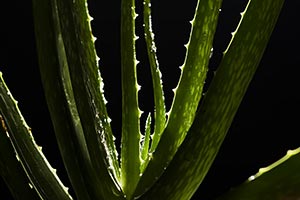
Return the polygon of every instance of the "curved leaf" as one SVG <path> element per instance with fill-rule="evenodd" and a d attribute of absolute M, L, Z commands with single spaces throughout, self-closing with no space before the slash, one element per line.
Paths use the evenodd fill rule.
<path fill-rule="evenodd" d="M 265 168 L 261 168 L 257 174 L 249 177 L 247 182 L 237 187 L 232 189 L 227 193 L 216 199 L 219 200 L 237 200 L 241 199 L 246 200 L 258 200 L 262 199 L 267 200 L 282 200 L 295 199 L 295 200 L 300 198 L 300 175 L 299 171 L 300 165 L 300 148 L 288 151 L 286 155 L 281 159 L 269 166 Z"/>
<path fill-rule="evenodd" d="M 90 103 L 79 102 L 82 107 L 86 106 L 85 111 L 96 121 L 90 120 L 88 125 L 93 131 L 88 131 L 82 126 L 83 122 L 78 109 L 78 98 L 76 102 L 73 87 L 74 77 L 71 81 L 70 63 L 79 58 L 84 60 L 84 56 L 74 50 L 74 56 L 78 56 L 73 59 L 67 56 L 66 50 L 70 51 L 71 45 L 66 49 L 65 42 L 72 40 L 74 32 L 70 32 L 70 35 L 63 35 L 61 25 L 62 19 L 66 23 L 71 23 L 73 18 L 64 13 L 60 13 L 56 1 L 43 1 L 34 1 L 35 30 L 36 34 L 40 68 L 44 89 L 60 150 L 70 179 L 76 193 L 78 199 L 103 199 L 107 198 L 114 199 L 123 198 L 123 196 L 118 188 L 117 184 L 113 179 L 108 170 L 112 171 L 117 177 L 118 171 L 117 160 L 113 145 L 112 135 L 109 128 L 107 116 L 104 107 L 101 113 L 105 117 L 100 119 L 106 121 L 106 128 L 109 140 L 102 143 L 102 153 L 98 152 L 101 140 L 106 138 L 98 138 L 99 136 L 95 130 L 96 126 L 101 126 L 98 122 L 100 113 L 97 109 L 91 111 L 99 101 L 103 100 L 100 92 L 96 95 L 98 100 L 90 99 L 94 104 L 91 107 Z M 90 68 L 95 70 L 91 80 L 95 81 L 94 86 L 99 89 L 100 85 L 100 81 L 97 66 L 94 61 L 95 66 Z M 96 151 L 89 152 L 93 147 L 87 145 L 89 140 L 93 140 L 92 145 L 96 145 Z M 102 163 L 102 171 L 95 167 L 95 162 Z M 86 13 L 86 5 L 81 4 L 78 9 L 85 10 L 81 12 Z M 90 58 L 96 58 L 95 51 L 94 54 L 85 57 L 85 60 Z M 92 47 L 84 49 L 83 47 L 82 51 L 90 52 Z M 83 95 L 79 98 L 86 100 L 87 95 Z M 81 18 L 85 24 L 89 25 L 89 22 Z M 76 30 L 81 33 L 81 28 L 79 25 Z M 82 77 L 78 72 L 77 76 L 80 81 Z M 90 37 L 82 37 L 91 42 Z M 109 158 L 106 161 L 106 154 L 110 154 Z M 111 163 L 109 159 L 114 159 L 115 161 Z M 108 184 L 101 184 L 105 180 Z M 70 18 L 65 19 L 59 15 Z M 86 77 L 86 72 L 81 74 Z M 76 79 L 76 84 L 81 83 Z M 74 65 L 79 68 L 83 66 Z M 98 113 L 91 114 L 94 111 Z"/>
<path fill-rule="evenodd" d="M 154 132 L 152 136 L 152 140 L 151 145 L 150 152 L 154 152 L 159 142 L 162 133 L 165 127 L 166 119 L 166 113 L 164 99 L 163 88 L 162 84 L 161 73 L 159 69 L 159 65 L 156 53 L 156 47 L 154 39 L 154 34 L 152 29 L 151 12 L 151 0 L 143 0 L 144 7 L 143 14 L 145 38 L 147 49 L 150 66 L 151 71 L 153 88 L 154 94 L 154 106 L 155 104 L 154 113 L 154 122 L 155 120 L 154 128 Z"/>
<path fill-rule="evenodd" d="M 183 143 L 180 147 L 171 163 L 154 187 L 141 198 L 144 199 L 152 199 L 158 195 L 163 199 L 170 199 L 174 200 L 185 199 L 190 199 L 204 178 L 210 167 L 220 147 L 249 84 L 259 63 L 274 27 L 281 9 L 284 0 L 266 0 L 262 1 L 258 0 L 251 0 L 248 4 L 232 40 L 224 56 L 213 80 L 199 107 L 196 118 Z"/>
<path fill-rule="evenodd" d="M 91 32 L 90 22 L 91 18 L 88 13 L 86 0 L 70 0 L 66 1 L 57 1 L 57 13 L 61 31 L 62 41 L 64 45 L 66 58 L 65 58 L 69 68 L 70 76 L 76 104 L 86 139 L 92 162 L 95 166 L 97 171 L 103 171 L 103 176 L 107 176 L 104 168 L 109 169 L 109 175 L 117 181 L 119 178 L 119 167 L 112 133 L 110 125 L 110 120 L 107 114 L 106 107 L 106 101 L 103 95 L 103 84 L 98 66 L 94 43 L 94 38 Z M 116 182 L 114 183 L 110 183 L 113 188 L 118 186 L 113 186 Z"/>
<path fill-rule="evenodd" d="M 136 194 L 140 195 L 156 181 L 166 168 L 184 139 L 193 121 L 200 98 L 202 95 L 202 91 L 207 71 L 210 52 L 211 52 L 212 44 L 217 22 L 221 0 L 210 0 L 206 1 L 198 1 L 195 16 L 191 23 L 192 27 L 189 43 L 187 45 L 187 52 L 185 62 L 183 66 L 182 73 L 178 87 L 176 90 L 172 106 L 166 127 L 155 151 L 151 157 L 148 166 L 141 178 Z"/>
<path fill-rule="evenodd" d="M 31 184 L 25 172 L 22 167 L 21 163 L 17 159 L 15 151 L 9 139 L 9 135 L 3 118 L 0 114 L 0 174 L 7 185 L 11 193 L 15 200 L 21 200 L 26 199 L 39 200 L 40 198 L 38 194 Z"/>
<path fill-rule="evenodd" d="M 17 157 L 20 161 L 32 185 L 38 193 L 42 199 L 54 199 L 69 200 L 73 198 L 68 194 L 67 188 L 63 185 L 59 179 L 56 174 L 56 170 L 52 168 L 41 151 L 41 147 L 37 146 L 34 140 L 30 129 L 23 118 L 17 106 L 17 102 L 13 98 L 4 81 L 0 73 L 0 112 L 3 117 L 5 122 L 9 133 L 10 139 L 17 154 Z"/>

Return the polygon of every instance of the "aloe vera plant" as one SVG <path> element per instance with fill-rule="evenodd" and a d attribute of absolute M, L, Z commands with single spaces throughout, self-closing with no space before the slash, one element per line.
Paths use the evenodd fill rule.
<path fill-rule="evenodd" d="M 0 139 L 0 173 L 16 199 L 190 199 L 197 189 L 207 173 L 220 147 L 249 84 L 255 72 L 276 22 L 284 0 L 250 0 L 241 15 L 241 19 L 226 50 L 205 95 L 203 90 L 208 71 L 208 66 L 222 0 L 198 0 L 195 10 L 195 14 L 191 22 L 191 33 L 186 48 L 184 64 L 180 67 L 181 73 L 178 84 L 174 91 L 174 96 L 170 110 L 166 110 L 162 81 L 151 22 L 151 0 L 143 0 L 143 18 L 145 39 L 153 84 L 154 104 L 154 113 L 149 114 L 142 131 L 140 120 L 142 113 L 139 107 L 138 95 L 137 66 L 139 62 L 136 57 L 136 5 L 134 0 L 121 0 L 121 72 L 122 94 L 122 132 L 120 156 L 114 143 L 114 137 L 106 106 L 107 102 L 104 96 L 104 87 L 98 64 L 99 59 L 94 48 L 95 39 L 91 31 L 91 17 L 88 13 L 86 0 L 61 1 L 33 0 L 33 11 L 40 72 L 47 101 L 58 144 L 68 176 L 75 194 L 72 198 L 67 189 L 62 183 L 36 143 L 12 96 L 1 75 L 0 90 L 0 112 L 1 116 Z M 262 168 L 258 174 L 250 177 L 249 181 L 219 199 L 274 199 L 286 196 L 299 197 L 299 174 L 296 169 L 300 166 L 299 149 L 290 152 L 281 160 L 266 168 Z M 272 187 L 277 187 L 277 193 L 268 194 Z"/>

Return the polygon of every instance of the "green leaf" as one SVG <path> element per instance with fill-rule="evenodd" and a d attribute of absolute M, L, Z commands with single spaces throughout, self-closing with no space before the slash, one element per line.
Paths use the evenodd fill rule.
<path fill-rule="evenodd" d="M 3 117 L 7 127 L 7 131 L 10 133 L 9 137 L 17 154 L 17 157 L 20 161 L 32 185 L 38 193 L 39 197 L 43 199 L 54 199 L 69 200 L 73 198 L 68 194 L 67 188 L 63 185 L 59 179 L 56 174 L 56 170 L 52 168 L 41 151 L 41 147 L 37 146 L 34 140 L 30 129 L 23 118 L 17 106 L 17 102 L 13 98 L 4 81 L 0 73 L 0 112 Z"/>
<path fill-rule="evenodd" d="M 151 12 L 151 0 L 143 0 L 144 10 L 143 14 L 145 38 L 147 49 L 150 66 L 151 71 L 153 88 L 154 94 L 154 106 L 155 104 L 154 113 L 154 119 L 155 123 L 150 152 L 154 152 L 159 142 L 162 133 L 165 127 L 166 119 L 166 115 L 164 98 L 162 82 L 161 73 L 159 69 L 159 65 L 156 53 L 156 47 L 154 39 L 154 34 L 152 29 Z"/>
<path fill-rule="evenodd" d="M 138 186 L 136 194 L 140 195 L 156 181 L 166 168 L 184 139 L 188 130 L 192 124 L 198 104 L 202 95 L 202 91 L 207 72 L 208 64 L 212 46 L 213 38 L 215 32 L 219 11 L 221 4 L 221 0 L 214 1 L 210 0 L 208 1 L 199 1 L 196 10 L 194 18 L 191 22 L 192 28 L 189 43 L 186 45 L 187 51 L 185 62 L 182 68 L 182 73 L 179 84 L 175 92 L 175 96 L 166 127 L 155 151 L 144 173 Z"/>
<path fill-rule="evenodd" d="M 84 174 L 87 176 L 82 176 L 84 171 L 90 167 L 89 155 L 83 133 L 79 117 L 74 114 L 77 110 L 76 105 L 73 99 L 73 93 L 70 88 L 70 81 L 68 77 L 68 67 L 63 59 L 58 60 L 58 53 L 62 54 L 63 49 L 61 39 L 59 41 L 58 38 L 59 28 L 57 22 L 56 15 L 53 16 L 53 10 L 49 0 L 42 1 L 36 0 L 33 3 L 33 8 L 35 24 L 35 30 L 41 77 L 47 102 L 59 147 L 62 158 L 72 185 L 78 199 L 90 199 L 85 182 L 85 177 L 91 176 L 87 173 Z M 89 180 L 93 183 L 93 178 Z"/>
<path fill-rule="evenodd" d="M 141 113 L 138 107 L 138 88 L 136 72 L 136 66 L 137 64 L 135 48 L 135 42 L 137 38 L 135 34 L 135 19 L 137 15 L 135 12 L 135 0 L 122 0 L 121 5 L 121 66 L 122 88 L 122 124 L 121 157 L 121 180 L 124 192 L 129 200 L 130 199 L 139 179 L 141 161 L 140 163 L 140 128 L 139 121 Z"/>
<path fill-rule="evenodd" d="M 50 112 L 59 146 L 69 177 L 76 193 L 78 199 L 120 199 L 124 198 L 116 181 L 119 171 L 112 135 L 109 124 L 109 119 L 107 115 L 101 89 L 101 80 L 96 61 L 96 56 L 90 30 L 85 1 L 79 1 L 70 7 L 68 7 L 68 1 L 64 1 L 67 5 L 59 5 L 63 8 L 59 9 L 55 1 L 43 1 L 33 1 L 34 9 L 35 28 L 41 75 L 47 102 Z M 68 27 L 75 24 L 79 18 L 81 22 L 74 27 Z M 76 43 L 74 38 L 79 37 L 80 33 L 82 38 Z M 79 10 L 69 11 L 76 8 L 72 7 L 75 6 Z M 98 131 L 102 131 L 103 134 L 98 135 Z M 76 13 L 76 17 L 69 14 Z M 107 184 L 101 184 L 104 180 Z M 82 47 L 79 45 L 87 45 Z"/>
<path fill-rule="evenodd" d="M 299 171 L 300 165 L 300 148 L 297 149 L 288 151 L 286 155 L 281 159 L 269 166 L 264 168 L 261 168 L 257 174 L 249 177 L 248 181 L 241 185 L 236 188 L 232 189 L 227 193 L 216 199 L 220 200 L 241 200 L 239 199 L 248 200 L 258 200 L 262 199 L 267 200 L 294 199 L 300 199 L 300 175 Z"/>
<path fill-rule="evenodd" d="M 147 118 L 146 120 L 145 131 L 145 135 L 144 135 L 142 140 L 141 155 L 142 162 L 141 167 L 140 173 L 143 173 L 148 163 L 149 159 L 148 160 L 149 154 L 150 139 L 151 129 L 151 113 L 149 113 Z"/>
<path fill-rule="evenodd" d="M 40 198 L 38 194 L 31 184 L 25 172 L 22 167 L 21 163 L 17 159 L 16 154 L 12 144 L 9 139 L 9 135 L 3 118 L 0 114 L 0 174 L 8 187 L 13 197 L 17 200 L 30 199 L 35 200 L 39 200 Z"/>
<path fill-rule="evenodd" d="M 103 84 L 98 66 L 94 43 L 94 38 L 91 32 L 90 22 L 91 18 L 87 12 L 87 0 L 79 0 L 75 1 L 70 0 L 66 1 L 57 1 L 57 11 L 61 28 L 62 39 L 63 41 L 66 54 L 66 59 L 69 69 L 74 95 L 78 111 L 82 124 L 91 158 L 92 161 L 97 169 L 104 172 L 104 167 L 109 168 L 109 172 L 117 179 L 119 178 L 119 170 L 113 136 L 110 125 L 110 120 L 107 114 L 106 107 L 106 101 L 103 95 Z M 98 159 L 100 155 L 102 158 Z"/>
<path fill-rule="evenodd" d="M 255 72 L 274 27 L 281 9 L 284 0 L 267 0 L 263 1 L 257 0 L 250 0 L 244 13 L 242 13 L 242 18 L 237 30 L 224 56 L 213 80 L 199 107 L 195 120 L 186 137 L 169 166 L 155 185 L 145 194 L 143 199 L 153 199 L 156 195 L 163 199 L 170 199 L 174 200 L 181 199 L 190 199 L 206 175 L 218 151 L 229 128 L 236 112 L 250 82 Z"/>
<path fill-rule="evenodd" d="M 37 44 L 39 55 L 40 70 L 44 88 L 44 90 L 56 135 L 61 154 L 70 179 L 76 193 L 76 196 L 80 199 L 90 199 L 85 185 L 84 179 L 81 175 L 85 168 L 80 163 L 85 163 L 89 164 L 89 162 L 81 162 L 85 157 L 90 158 L 87 149 L 84 149 L 85 144 L 81 124 L 78 123 L 79 117 L 71 113 L 71 111 L 76 112 L 76 106 L 72 97 L 72 90 L 70 93 L 70 83 L 66 82 L 69 81 L 67 77 L 64 78 L 64 74 L 69 75 L 65 72 L 68 69 L 65 63 L 61 68 L 57 57 L 57 50 L 63 51 L 60 40 L 55 40 L 55 28 L 47 25 L 54 23 L 52 20 L 52 8 L 46 7 L 47 3 L 37 3 L 34 8 L 35 13 L 35 24 Z M 80 147 L 76 147 L 77 142 Z M 44 32 L 48 32 L 47 36 Z M 55 95 L 52 94 L 55 90 Z M 61 64 L 63 61 L 61 58 Z M 78 151 L 79 148 L 82 151 Z"/>

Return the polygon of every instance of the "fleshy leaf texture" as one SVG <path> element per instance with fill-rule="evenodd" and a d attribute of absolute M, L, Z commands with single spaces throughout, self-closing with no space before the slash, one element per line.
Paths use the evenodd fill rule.
<path fill-rule="evenodd" d="M 40 147 L 36 144 L 34 140 L 30 129 L 23 118 L 21 114 L 17 105 L 17 101 L 15 101 L 7 87 L 0 73 L 0 112 L 6 124 L 7 130 L 9 134 L 10 141 L 12 142 L 14 149 L 16 153 L 16 158 L 19 159 L 21 164 L 27 175 L 29 179 L 31 184 L 37 192 L 41 199 L 56 199 L 69 200 L 73 198 L 68 194 L 68 190 L 62 183 L 56 174 L 56 170 L 52 168 L 42 152 Z"/>
<path fill-rule="evenodd" d="M 212 81 L 207 92 L 199 106 L 195 120 L 186 137 L 170 164 L 164 173 L 152 188 L 141 197 L 141 199 L 154 199 L 157 195 L 162 199 L 170 199 L 175 200 L 186 199 L 190 199 L 203 180 L 209 169 L 222 143 L 242 99 L 259 63 L 274 27 L 283 4 L 284 0 L 267 0 L 263 1 L 257 0 L 250 0 L 247 5 L 237 29 L 223 57 L 215 76 Z"/>
<path fill-rule="evenodd" d="M 191 23 L 192 27 L 189 43 L 186 45 L 187 47 L 186 59 L 182 68 L 182 74 L 177 88 L 175 94 L 172 107 L 169 116 L 166 127 L 155 150 L 151 156 L 149 163 L 139 183 L 136 194 L 140 195 L 156 181 L 166 168 L 184 139 L 194 119 L 197 107 L 201 97 L 208 66 L 209 57 L 212 46 L 213 38 L 216 28 L 219 11 L 221 4 L 221 0 L 210 0 L 206 1 L 198 1 L 194 18 Z"/>
<path fill-rule="evenodd" d="M 21 200 L 26 199 L 39 200 L 40 198 L 36 190 L 33 188 L 31 183 L 22 167 L 22 166 L 16 155 L 17 155 L 9 138 L 10 137 L 4 120 L 0 114 L 0 175 L 3 179 L 8 187 L 12 195 L 15 200 Z"/>
<path fill-rule="evenodd" d="M 138 107 L 138 93 L 139 87 L 137 83 L 137 78 L 136 67 L 138 62 L 136 58 L 135 42 L 138 38 L 135 34 L 135 18 L 138 16 L 135 12 L 135 0 L 122 0 L 121 3 L 121 62 L 122 94 L 122 128 L 121 151 L 121 183 L 123 190 L 126 195 L 126 198 L 130 199 L 134 191 L 139 179 L 140 169 L 141 164 L 140 141 L 141 136 L 139 124 L 141 112 Z"/>
<path fill-rule="evenodd" d="M 39 65 L 46 98 L 61 154 L 74 190 L 78 199 L 122 199 L 123 195 L 118 184 L 119 174 L 119 169 L 116 151 L 114 146 L 113 137 L 109 124 L 110 120 L 107 114 L 105 106 L 105 101 L 102 89 L 103 85 L 100 75 L 97 60 L 90 28 L 90 18 L 87 12 L 87 2 L 83 0 L 77 1 L 37 1 L 33 0 L 33 5 L 37 43 L 37 47 L 39 54 Z M 107 184 L 102 184 L 103 180 Z"/>
<path fill-rule="evenodd" d="M 262 199 L 267 200 L 283 200 L 288 199 L 295 200 L 300 198 L 300 175 L 299 171 L 300 165 L 300 148 L 293 150 L 289 150 L 285 156 L 281 159 L 269 166 L 264 168 L 261 168 L 258 173 L 254 175 L 249 177 L 248 181 L 241 185 L 236 188 L 231 189 L 228 193 L 218 198 L 218 200 L 236 200 L 240 199 L 247 200 L 258 200 Z"/>
<path fill-rule="evenodd" d="M 96 168 L 109 167 L 114 176 L 118 177 L 119 172 L 112 132 L 110 125 L 110 120 L 107 114 L 103 92 L 103 85 L 98 66 L 94 43 L 94 39 L 91 33 L 90 21 L 90 17 L 87 10 L 87 4 L 86 0 L 82 0 L 70 1 L 57 1 L 57 9 L 66 56 L 66 60 L 69 67 L 70 75 L 74 96 L 87 143 L 91 158 Z M 102 155 L 102 159 L 98 159 L 100 155 Z M 103 161 L 105 165 L 103 167 Z"/>
<path fill-rule="evenodd" d="M 59 147 L 68 175 L 75 192 L 78 199 L 91 199 L 85 186 L 85 176 L 82 176 L 84 171 L 90 168 L 91 163 L 86 145 L 86 143 L 76 105 L 73 98 L 74 97 L 70 81 L 69 72 L 65 59 L 60 56 L 60 62 L 57 54 L 63 54 L 61 35 L 58 39 L 59 34 L 57 18 L 56 12 L 53 17 L 53 9 L 49 1 L 33 1 L 33 7 L 35 23 L 35 30 L 39 60 L 39 64 L 42 81 L 47 102 Z M 88 178 L 90 173 L 85 173 Z M 89 179 L 93 184 L 94 180 Z M 55 90 L 55 95 L 52 94 Z"/>
<path fill-rule="evenodd" d="M 155 122 L 154 127 L 154 132 L 152 136 L 151 148 L 149 152 L 154 152 L 156 148 L 161 137 L 161 135 L 165 127 L 166 119 L 166 114 L 164 96 L 161 76 L 162 76 L 159 68 L 159 64 L 158 59 L 156 53 L 156 47 L 154 38 L 154 34 L 152 29 L 151 10 L 151 0 L 143 0 L 143 14 L 145 39 L 146 43 L 151 72 L 152 80 L 154 95 L 154 118 Z"/>
<path fill-rule="evenodd" d="M 149 159 L 149 152 L 151 129 L 151 113 L 149 113 L 147 118 L 146 120 L 145 129 L 145 133 L 142 140 L 141 141 L 141 160 L 142 160 L 140 173 L 142 174 L 148 163 Z"/>

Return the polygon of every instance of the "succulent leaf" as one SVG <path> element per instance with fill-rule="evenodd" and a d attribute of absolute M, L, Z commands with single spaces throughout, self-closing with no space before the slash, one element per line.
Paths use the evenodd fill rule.
<path fill-rule="evenodd" d="M 99 58 L 96 53 L 94 43 L 96 39 L 92 34 L 90 23 L 92 19 L 88 12 L 87 0 L 33 0 L 33 11 L 40 72 L 46 98 L 61 155 L 77 199 L 82 200 L 107 199 L 112 200 L 153 199 L 178 200 L 191 198 L 205 177 L 218 152 L 261 59 L 285 0 L 249 0 L 236 29 L 210 84 L 207 93 L 202 94 L 208 68 L 208 64 L 212 54 L 212 46 L 222 0 L 198 0 L 194 17 L 191 22 L 192 26 L 184 63 L 180 68 L 182 72 L 177 86 L 174 90 L 174 97 L 170 111 L 166 116 L 164 94 L 151 21 L 151 0 L 143 0 L 143 14 L 145 39 L 152 79 L 154 99 L 153 131 L 151 124 L 151 113 L 147 117 L 144 136 L 140 132 L 140 118 L 142 113 L 138 104 L 138 94 L 140 87 L 137 82 L 137 70 L 135 22 L 137 17 L 135 5 L 135 0 L 121 0 L 121 61 L 122 95 L 122 123 L 121 156 L 119 160 L 106 107 L 107 102 L 104 96 L 103 83 L 98 64 Z M 73 199 L 63 184 L 35 141 L 31 132 L 31 128 L 26 124 L 15 100 L 6 85 L 0 71 L 0 174 L 7 184 L 15 199 Z M 268 167 L 261 168 L 257 174 L 250 176 L 247 182 L 223 195 L 217 200 L 234 199 L 294 199 L 299 198 L 300 177 L 298 171 L 300 164 L 300 148 L 288 152 L 286 156 Z"/>
<path fill-rule="evenodd" d="M 257 200 L 262 199 L 266 200 L 293 199 L 300 199 L 300 176 L 299 172 L 300 164 L 300 148 L 293 150 L 289 150 L 285 156 L 271 165 L 267 167 L 260 169 L 258 173 L 254 175 L 249 177 L 248 181 L 237 187 L 231 189 L 229 192 L 216 199 L 221 200 L 226 200 L 228 199 L 233 200 L 237 199 L 252 200 Z"/>
<path fill-rule="evenodd" d="M 149 148 L 150 144 L 151 130 L 151 113 L 149 113 L 147 119 L 146 118 L 145 130 L 145 134 L 144 134 L 141 146 L 141 159 L 142 161 L 140 173 L 141 174 L 143 173 L 149 161 Z"/>
<path fill-rule="evenodd" d="M 255 0 L 250 0 L 248 4 L 233 39 L 229 46 L 211 83 L 207 92 L 201 102 L 195 120 L 186 137 L 170 164 L 164 173 L 152 188 L 145 194 L 143 199 L 152 199 L 159 194 L 162 199 L 190 199 L 206 175 L 218 151 L 229 128 L 236 112 L 250 82 L 255 72 L 276 22 L 284 0 L 269 0 L 265 1 Z M 174 176 L 174 174 L 180 174 L 180 176 Z"/>
<path fill-rule="evenodd" d="M 40 198 L 36 190 L 32 186 L 29 180 L 25 171 L 24 171 L 20 162 L 16 157 L 16 153 L 10 140 L 9 139 L 9 135 L 4 119 L 0 114 L 0 171 L 0 175 L 3 179 L 7 185 L 13 197 L 17 200 L 30 199 L 35 200 L 39 200 Z"/>
<path fill-rule="evenodd" d="M 144 0 L 143 3 L 144 13 L 143 11 L 144 17 L 143 16 L 144 24 L 144 28 L 145 38 L 147 49 L 150 66 L 151 71 L 153 88 L 154 94 L 154 122 L 155 120 L 154 129 L 154 134 L 153 132 L 151 147 L 150 152 L 154 152 L 157 146 L 160 139 L 162 133 L 165 127 L 166 119 L 166 114 L 164 98 L 162 82 L 161 76 L 162 76 L 159 68 L 159 64 L 156 53 L 156 47 L 154 38 L 154 34 L 152 29 L 151 10 L 151 0 Z"/>
<path fill-rule="evenodd" d="M 0 112 L 6 123 L 7 130 L 9 133 L 10 139 L 12 143 L 18 159 L 19 159 L 32 185 L 37 192 L 40 198 L 45 199 L 56 199 L 69 200 L 73 198 L 68 194 L 67 189 L 62 183 L 56 174 L 56 170 L 52 168 L 42 152 L 41 149 L 35 142 L 32 135 L 31 130 L 25 121 L 18 108 L 17 103 L 12 96 L 5 83 L 3 79 L 0 73 Z"/>
<path fill-rule="evenodd" d="M 76 193 L 78 199 L 87 199 L 104 198 L 117 199 L 123 197 L 117 182 L 119 170 L 118 164 L 108 117 L 105 108 L 105 102 L 101 88 L 101 79 L 97 65 L 97 57 L 93 45 L 93 41 L 89 27 L 90 25 L 85 1 L 77 1 L 76 5 L 68 1 L 62 2 L 58 5 L 56 1 L 33 1 L 34 5 L 35 27 L 41 75 L 47 101 L 59 146 L 69 177 Z M 67 26 L 69 25 L 78 22 L 76 28 Z M 100 181 L 106 180 L 107 184 L 101 184 Z M 80 34 L 82 38 L 79 40 L 76 39 Z M 78 13 L 75 17 L 70 13 Z M 77 71 L 84 70 L 78 74 Z M 73 29 L 68 32 L 68 28 Z M 81 96 L 79 101 L 77 96 Z M 79 35 L 75 34 L 76 30 Z"/>
<path fill-rule="evenodd" d="M 215 32 L 219 11 L 221 4 L 221 0 L 214 1 L 208 0 L 210 1 L 198 1 L 190 35 L 190 41 L 188 47 L 185 61 L 182 73 L 176 92 L 166 127 L 161 137 L 157 147 L 153 154 L 151 159 L 139 183 L 136 194 L 140 195 L 154 183 L 164 171 L 175 154 L 177 150 L 183 141 L 194 119 L 198 104 L 202 95 L 202 91 L 207 71 L 210 52 L 212 47 L 213 37 Z"/>
<path fill-rule="evenodd" d="M 137 37 L 135 34 L 135 19 L 137 15 L 135 11 L 135 0 L 122 0 L 121 3 L 122 10 L 121 11 L 121 66 L 122 88 L 122 128 L 121 151 L 121 183 L 124 192 L 129 200 L 138 182 L 140 173 L 141 158 L 140 145 L 140 118 L 141 112 L 138 107 L 138 92 L 139 88 L 137 81 L 136 67 L 138 62 L 136 59 L 135 44 Z"/>

